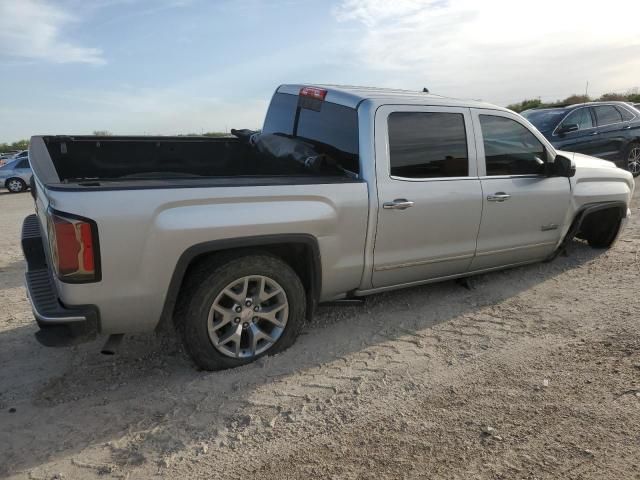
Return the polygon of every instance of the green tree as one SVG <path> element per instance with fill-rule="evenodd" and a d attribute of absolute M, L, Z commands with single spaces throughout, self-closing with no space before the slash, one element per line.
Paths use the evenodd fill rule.
<path fill-rule="evenodd" d="M 507 108 L 517 112 L 521 112 L 533 108 L 537 108 L 543 105 L 540 99 L 526 99 L 521 102 L 516 104 L 508 105 Z"/>
<path fill-rule="evenodd" d="M 628 95 L 615 93 L 611 92 L 612 93 L 606 93 L 602 95 L 602 96 L 598 98 L 598 101 L 627 101 Z"/>
<path fill-rule="evenodd" d="M 0 144 L 0 153 L 5 153 L 17 150 L 24 150 L 28 148 L 29 144 L 29 140 L 24 139 L 11 143 L 4 143 Z"/>

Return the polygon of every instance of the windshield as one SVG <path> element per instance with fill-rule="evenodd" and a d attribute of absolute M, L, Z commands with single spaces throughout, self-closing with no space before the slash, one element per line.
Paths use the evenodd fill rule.
<path fill-rule="evenodd" d="M 13 169 L 15 166 L 18 160 L 14 159 L 12 159 L 5 164 L 1 166 L 0 165 L 0 169 Z"/>
<path fill-rule="evenodd" d="M 566 114 L 566 109 L 546 109 L 544 110 L 529 110 L 521 113 L 521 115 L 534 125 L 538 130 L 543 132 L 546 131 L 553 130 L 555 127 Z"/>

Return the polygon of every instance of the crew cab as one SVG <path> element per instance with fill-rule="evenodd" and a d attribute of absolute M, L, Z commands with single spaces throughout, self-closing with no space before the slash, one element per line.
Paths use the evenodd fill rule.
<path fill-rule="evenodd" d="M 107 334 L 112 344 L 124 334 L 176 328 L 196 365 L 207 370 L 234 367 L 289 347 L 318 303 L 353 299 L 389 290 L 462 277 L 554 258 L 576 235 L 598 249 L 612 246 L 630 214 L 629 203 L 635 186 L 631 174 L 610 162 L 579 154 L 556 151 L 549 141 L 520 115 L 494 105 L 409 91 L 314 85 L 282 85 L 274 92 L 261 132 L 236 131 L 237 138 L 157 137 L 34 136 L 30 143 L 35 213 L 24 220 L 22 242 L 27 261 L 26 284 L 39 330 L 36 336 L 45 345 L 67 345 Z"/>

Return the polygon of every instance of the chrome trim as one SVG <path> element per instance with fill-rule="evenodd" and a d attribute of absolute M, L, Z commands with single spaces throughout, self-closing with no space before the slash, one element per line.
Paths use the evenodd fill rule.
<path fill-rule="evenodd" d="M 550 223 L 551 224 L 542 225 L 541 227 L 541 231 L 547 231 L 556 230 L 560 227 L 559 226 L 558 224 Z"/>
<path fill-rule="evenodd" d="M 390 175 L 389 178 L 394 180 L 401 181 L 419 182 L 438 181 L 449 181 L 470 180 L 476 180 L 480 177 L 475 176 L 455 177 L 439 177 L 417 178 L 413 178 Z"/>
<path fill-rule="evenodd" d="M 521 178 L 548 178 L 544 175 L 540 174 L 518 174 L 516 175 L 488 175 L 477 177 L 481 180 L 498 179 Z"/>
<path fill-rule="evenodd" d="M 486 200 L 492 202 L 503 202 L 511 198 L 511 195 L 503 192 L 498 192 L 495 194 L 491 195 L 487 195 Z"/>
<path fill-rule="evenodd" d="M 387 209 L 404 210 L 413 206 L 414 206 L 415 202 L 404 199 L 396 199 L 390 202 L 383 202 L 383 209 Z"/>
<path fill-rule="evenodd" d="M 552 242 L 545 242 L 541 243 L 524 245 L 524 246 L 511 247 L 504 249 L 495 250 L 478 253 L 476 253 L 476 256 L 485 256 L 497 254 L 504 253 L 525 249 L 530 249 L 547 246 L 551 245 L 555 245 L 557 243 L 554 241 Z"/>
<path fill-rule="evenodd" d="M 463 260 L 470 258 L 474 256 L 474 254 L 466 254 L 464 255 L 455 256 L 449 257 L 444 257 L 432 259 L 409 262 L 400 264 L 396 264 L 378 267 L 374 267 L 374 271 L 381 271 L 394 270 L 392 269 L 411 267 L 444 262 L 446 261 Z"/>

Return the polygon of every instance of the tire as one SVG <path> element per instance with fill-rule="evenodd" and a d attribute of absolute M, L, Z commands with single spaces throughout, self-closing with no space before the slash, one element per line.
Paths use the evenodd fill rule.
<path fill-rule="evenodd" d="M 584 237 L 587 241 L 590 247 L 597 249 L 605 249 L 610 247 L 617 236 L 621 223 L 619 217 L 615 222 L 611 220 L 607 221 L 603 214 L 606 212 L 597 212 L 590 220 L 587 228 L 583 233 Z"/>
<path fill-rule="evenodd" d="M 21 178 L 13 177 L 6 180 L 5 184 L 5 188 L 11 193 L 18 193 L 26 191 L 27 185 Z"/>
<path fill-rule="evenodd" d="M 239 257 L 235 255 L 222 255 L 206 261 L 196 267 L 190 274 L 184 285 L 176 313 L 176 319 L 187 352 L 198 367 L 211 371 L 232 368 L 249 363 L 263 356 L 281 352 L 293 344 L 305 323 L 306 294 L 299 277 L 289 265 L 280 259 L 269 254 L 247 254 Z"/>
<path fill-rule="evenodd" d="M 630 144 L 625 152 L 624 160 L 625 164 L 625 168 L 632 173 L 633 177 L 638 177 L 640 174 L 640 143 L 634 143 L 636 142 Z"/>

